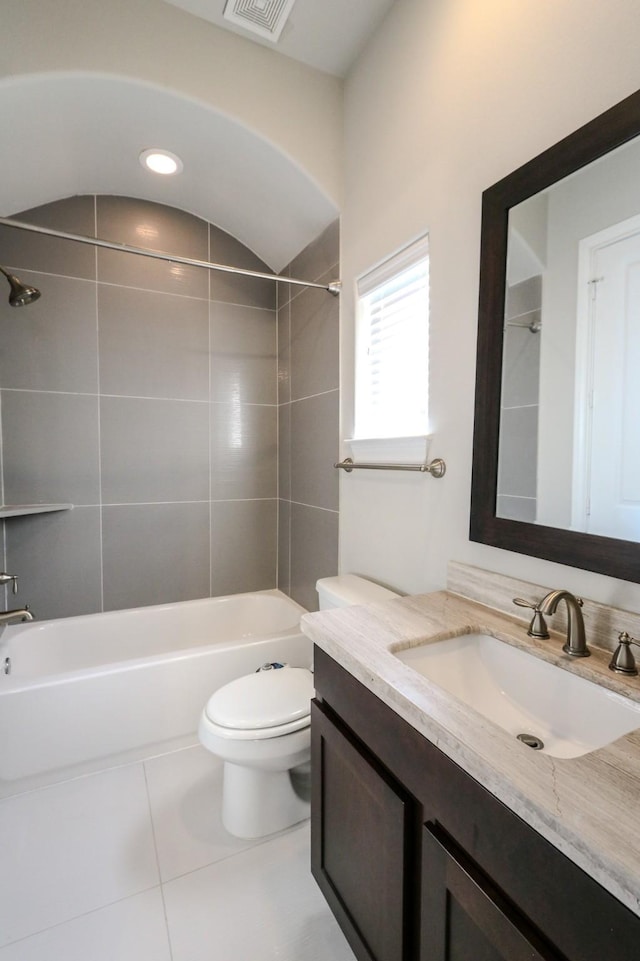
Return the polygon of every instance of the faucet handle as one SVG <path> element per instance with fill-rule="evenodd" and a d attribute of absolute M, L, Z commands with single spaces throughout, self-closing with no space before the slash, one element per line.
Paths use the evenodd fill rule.
<path fill-rule="evenodd" d="M 617 673 L 632 676 L 638 675 L 638 670 L 633 653 L 630 648 L 632 644 L 640 647 L 640 641 L 632 637 L 625 631 L 618 634 L 619 645 L 614 654 L 609 664 L 609 669 Z"/>
<path fill-rule="evenodd" d="M 18 576 L 9 574 L 4 572 L 0 572 L 0 587 L 12 582 L 12 592 L 15 596 L 18 592 Z"/>
<path fill-rule="evenodd" d="M 528 629 L 527 634 L 535 638 L 546 639 L 550 637 L 544 616 L 539 607 L 538 604 L 530 602 L 521 598 L 514 598 L 513 603 L 518 606 L 532 610 L 534 613 Z"/>

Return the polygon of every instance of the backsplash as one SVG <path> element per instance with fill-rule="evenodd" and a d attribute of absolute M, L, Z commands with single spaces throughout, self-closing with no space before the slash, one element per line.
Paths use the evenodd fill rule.
<path fill-rule="evenodd" d="M 293 290 L 276 315 L 276 284 L 0 228 L 0 263 L 43 291 L 40 301 L 19 310 L 0 303 L 0 367 L 3 503 L 74 503 L 71 511 L 10 519 L 4 522 L 4 568 L 20 576 L 19 604 L 28 603 L 40 619 L 275 587 L 278 579 L 278 412 L 281 438 L 280 565 L 282 588 L 307 599 L 315 573 L 335 573 L 337 562 L 337 484 L 332 475 L 309 491 L 306 482 L 314 477 L 320 437 L 325 437 L 333 459 L 337 445 L 337 300 L 322 292 Z M 251 251 L 218 228 L 177 209 L 129 198 L 82 196 L 50 204 L 15 216 L 49 227 L 256 270 L 270 270 Z M 324 271 L 322 256 L 330 238 L 330 267 L 338 260 L 336 227 L 292 263 L 292 274 Z M 286 374 L 296 386 L 279 409 L 277 315 L 291 361 Z M 322 353 L 324 307 L 331 300 L 329 347 Z M 296 449 L 295 479 L 289 478 L 288 449 Z"/>
<path fill-rule="evenodd" d="M 461 563 L 451 561 L 448 565 L 447 589 L 453 593 L 458 594 L 523 621 L 523 625 L 528 625 L 531 619 L 531 612 L 513 605 L 513 598 L 518 597 L 537 603 L 551 590 L 562 589 L 564 585 L 560 582 L 553 585 L 542 586 Z M 587 641 L 589 645 L 613 652 L 618 645 L 618 636 L 623 630 L 636 637 L 640 637 L 640 614 L 624 611 L 583 598 L 583 611 Z M 566 604 L 560 604 L 557 612 L 547 624 L 552 631 L 565 632 L 567 623 Z"/>

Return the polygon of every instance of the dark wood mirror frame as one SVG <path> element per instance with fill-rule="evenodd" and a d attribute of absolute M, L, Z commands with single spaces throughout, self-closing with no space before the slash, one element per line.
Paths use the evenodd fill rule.
<path fill-rule="evenodd" d="M 471 508 L 470 540 L 634 582 L 640 582 L 640 543 L 561 529 L 497 517 L 496 509 L 505 296 L 508 218 L 510 209 L 627 142 L 640 134 L 640 95 L 639 90 L 483 192 L 478 333 Z"/>

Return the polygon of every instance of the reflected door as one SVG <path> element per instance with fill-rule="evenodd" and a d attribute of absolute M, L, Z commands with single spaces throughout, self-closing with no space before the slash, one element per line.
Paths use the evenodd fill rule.
<path fill-rule="evenodd" d="M 586 532 L 640 541 L 640 221 L 635 218 L 587 241 L 590 248 L 589 309 L 590 320 L 587 336 L 588 377 L 590 385 L 582 402 L 586 405 L 582 442 L 585 447 L 587 479 L 583 506 Z"/>

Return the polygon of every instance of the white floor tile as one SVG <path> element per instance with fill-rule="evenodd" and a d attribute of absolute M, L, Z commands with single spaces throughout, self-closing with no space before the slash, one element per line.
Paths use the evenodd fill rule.
<path fill-rule="evenodd" d="M 199 745 L 192 748 L 152 759 L 145 763 L 146 774 L 161 875 L 164 882 L 235 854 L 260 842 L 240 840 L 228 834 L 222 826 L 221 816 L 222 762 Z"/>
<path fill-rule="evenodd" d="M 163 887 L 174 961 L 301 961 L 353 961 L 354 957 L 310 874 L 309 865 L 309 831 L 306 825 L 235 856 L 170 882 Z"/>
<path fill-rule="evenodd" d="M 157 885 L 159 880 L 143 766 L 134 765 L 56 785 L 30 794 L 2 800 L 0 807 L 0 947 Z"/>
<path fill-rule="evenodd" d="M 156 888 L 49 929 L 0 949 L 0 961 L 170 961 L 171 956 L 160 888 Z"/>

